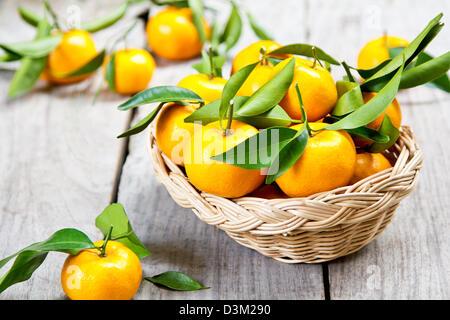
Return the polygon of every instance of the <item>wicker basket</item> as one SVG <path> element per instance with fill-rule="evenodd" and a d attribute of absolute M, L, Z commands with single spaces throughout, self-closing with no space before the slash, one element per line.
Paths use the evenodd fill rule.
<path fill-rule="evenodd" d="M 150 155 L 153 161 L 153 167 L 158 179 L 166 188 L 174 200 L 183 207 L 191 208 L 200 220 L 224 230 L 234 240 L 265 255 L 286 263 L 317 263 L 332 260 L 355 252 L 376 238 L 386 227 L 392 219 L 393 215 L 401 200 L 411 193 L 417 182 L 418 173 L 422 165 L 422 154 L 409 127 L 403 126 L 398 141 L 386 155 L 396 164 L 392 168 L 381 172 L 352 185 L 302 198 L 276 199 L 272 200 L 250 197 L 228 199 L 198 191 L 189 181 L 184 172 L 160 151 L 155 140 L 153 130 L 150 130 L 148 143 Z"/>

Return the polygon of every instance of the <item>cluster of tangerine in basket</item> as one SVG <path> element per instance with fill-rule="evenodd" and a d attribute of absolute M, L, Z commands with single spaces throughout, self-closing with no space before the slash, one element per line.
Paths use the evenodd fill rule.
<path fill-rule="evenodd" d="M 309 138 L 302 154 L 290 168 L 276 178 L 274 183 L 265 184 L 267 169 L 262 168 L 248 169 L 210 158 L 227 151 L 260 132 L 255 126 L 240 120 L 233 120 L 229 123 L 228 119 L 213 121 L 205 125 L 193 122 L 185 122 L 186 118 L 196 111 L 198 104 L 172 103 L 165 106 L 156 121 L 155 134 L 157 143 L 162 152 L 178 165 L 183 166 L 191 183 L 201 191 L 228 198 L 239 197 L 246 195 L 267 198 L 302 197 L 348 185 L 391 167 L 391 163 L 379 152 L 369 153 L 365 147 L 373 142 L 357 135 L 353 135 L 343 130 L 320 130 L 325 127 L 324 118 L 331 113 L 338 100 L 338 94 L 335 82 L 328 70 L 317 62 L 300 58 L 294 56 L 294 72 L 292 82 L 279 104 L 293 120 L 302 120 L 300 102 L 297 96 L 295 84 L 298 82 L 304 109 L 309 123 Z M 259 62 L 239 89 L 236 96 L 251 96 L 278 73 L 291 60 L 290 55 L 282 55 L 274 56 L 284 60 L 275 65 L 261 52 L 269 52 L 281 47 L 278 43 L 267 40 L 253 43 L 235 56 L 232 66 L 232 74 L 253 63 Z M 227 81 L 220 77 L 212 77 L 202 74 L 187 76 L 177 85 L 195 91 L 206 104 L 221 98 L 223 88 Z M 395 98 L 385 111 L 366 126 L 378 131 L 382 123 L 386 112 L 395 126 L 399 129 L 401 121 L 401 109 Z M 236 157 L 245 162 L 245 148 L 236 148 Z M 254 144 L 249 147 L 250 155 L 261 152 L 261 146 Z M 369 100 L 377 94 L 363 92 L 364 102 Z M 303 122 L 289 126 L 295 130 L 302 130 Z M 271 145 L 273 132 L 270 141 L 260 139 L 257 143 Z M 269 153 L 261 156 L 270 157 Z"/>

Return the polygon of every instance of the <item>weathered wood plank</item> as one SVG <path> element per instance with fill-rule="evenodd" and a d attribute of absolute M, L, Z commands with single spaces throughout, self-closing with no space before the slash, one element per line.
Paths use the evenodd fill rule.
<path fill-rule="evenodd" d="M 128 157 L 124 166 L 119 191 L 119 201 L 123 203 L 139 234 L 153 253 L 144 263 L 144 274 L 153 275 L 168 270 L 178 270 L 189 274 L 211 288 L 203 291 L 184 293 L 162 290 L 150 284 L 142 286 L 136 298 L 141 299 L 324 299 L 321 265 L 287 265 L 261 255 L 236 243 L 220 230 L 201 222 L 190 210 L 179 207 L 170 197 L 166 190 L 157 182 L 152 170 L 152 164 L 146 149 L 146 135 L 142 134 L 131 138 Z M 296 19 L 303 13 L 303 3 L 294 1 L 289 2 L 295 10 L 281 6 L 274 6 L 272 1 L 245 1 L 245 7 L 257 16 L 259 21 L 269 29 L 280 42 L 298 41 L 306 31 L 301 26 L 301 21 Z M 182 64 L 168 64 L 156 70 L 152 86 L 175 84 L 185 76 L 194 72 L 190 67 L 193 61 Z M 257 39 L 246 26 L 243 37 L 230 55 L 230 59 L 239 50 Z M 273 17 L 286 17 L 275 26 Z M 225 75 L 229 72 L 230 63 L 227 63 Z M 138 119 L 144 116 L 145 112 L 140 111 Z M 149 111 L 145 106 L 143 110 Z"/>
<path fill-rule="evenodd" d="M 450 154 L 446 145 L 450 131 L 448 123 L 450 96 L 433 89 L 421 87 L 399 93 L 398 99 L 402 107 L 404 124 L 411 125 L 424 152 L 425 159 L 417 190 L 401 204 L 392 223 L 379 238 L 357 253 L 329 264 L 329 272 L 331 299 L 448 299 L 450 295 L 449 285 L 450 275 L 448 266 L 450 257 L 448 250 L 450 240 L 448 232 L 450 224 L 449 208 L 450 202 L 449 176 L 448 171 Z M 311 28 L 311 41 L 324 48 L 328 48 L 341 59 L 355 65 L 358 51 L 367 41 L 382 34 L 385 29 L 391 34 L 411 39 L 423 28 L 430 19 L 440 12 L 448 13 L 450 8 L 448 1 L 435 1 L 427 5 L 419 1 L 383 1 L 370 3 L 354 1 L 340 1 L 338 6 L 330 6 L 328 1 L 310 1 L 308 24 Z M 427 51 L 437 56 L 447 51 L 450 29 L 446 26 L 429 47 Z"/>
<path fill-rule="evenodd" d="M 94 225 L 95 216 L 109 203 L 122 143 L 113 138 L 126 126 L 127 117 L 111 108 L 124 98 L 106 93 L 92 106 L 93 96 L 99 79 L 86 81 L 75 85 L 51 88 L 44 87 L 44 83 L 39 84 L 39 89 L 12 101 L 7 100 L 8 86 L 13 73 L 9 71 L 0 71 L 0 211 L 0 236 L 1 242 L 0 257 L 4 257 L 31 243 L 43 240 L 57 230 L 66 227 L 74 227 L 86 232 L 95 239 L 102 238 Z M 13 286 L 2 294 L 1 299 L 52 299 L 65 297 L 60 284 L 60 274 L 65 254 L 51 254 L 29 281 Z M 16 12 L 17 1 L 4 1 L 0 5 L 0 41 L 23 40 L 32 38 L 35 33 L 20 20 Z M 106 1 L 90 1 L 89 12 L 104 14 Z M 28 8 L 35 8 L 41 3 L 34 1 L 22 1 Z M 56 10 L 64 10 L 64 6 L 54 2 Z M 98 48 L 105 42 L 97 41 Z"/>

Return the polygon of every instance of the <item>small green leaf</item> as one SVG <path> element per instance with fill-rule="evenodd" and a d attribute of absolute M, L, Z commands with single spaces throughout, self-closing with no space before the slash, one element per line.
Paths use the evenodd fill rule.
<path fill-rule="evenodd" d="M 89 74 L 95 71 L 102 66 L 105 56 L 105 50 L 103 50 L 100 52 L 88 62 L 76 70 L 68 74 L 53 73 L 53 75 L 61 78 L 65 78 L 79 76 Z"/>
<path fill-rule="evenodd" d="M 256 21 L 256 20 L 250 12 L 247 12 L 247 15 L 249 23 L 253 31 L 258 38 L 262 40 L 273 40 L 273 39 Z"/>
<path fill-rule="evenodd" d="M 388 64 L 391 60 L 392 59 L 390 59 L 381 63 L 373 68 L 369 69 L 358 69 L 351 67 L 349 68 L 356 70 L 361 77 L 365 79 L 368 79 Z"/>
<path fill-rule="evenodd" d="M 133 230 L 128 218 L 122 205 L 118 203 L 113 203 L 104 209 L 104 210 L 96 219 L 95 224 L 102 232 L 105 236 L 109 231 L 111 226 L 113 226 L 113 230 L 111 236 L 111 240 L 117 241 L 122 243 L 135 253 L 140 260 L 150 255 L 150 253 L 137 237 Z"/>
<path fill-rule="evenodd" d="M 239 13 L 237 6 L 232 1 L 232 9 L 228 20 L 223 33 L 221 37 L 221 42 L 224 42 L 226 45 L 226 51 L 228 51 L 236 44 L 239 39 L 241 35 L 242 29 L 242 20 Z"/>
<path fill-rule="evenodd" d="M 254 116 L 265 112 L 269 110 L 279 103 L 285 94 L 292 82 L 294 73 L 295 61 L 292 57 L 289 62 L 270 80 L 257 90 L 237 112 L 236 114 L 242 116 Z"/>
<path fill-rule="evenodd" d="M 131 128 L 118 136 L 117 138 L 121 138 L 133 135 L 139 133 L 147 128 L 150 124 L 156 117 L 162 107 L 165 103 L 161 103 L 143 119 Z"/>
<path fill-rule="evenodd" d="M 204 104 L 203 100 L 194 92 L 190 90 L 184 88 L 173 86 L 158 86 L 141 91 L 119 106 L 118 109 L 123 111 L 131 109 L 143 104 L 158 102 L 173 102 L 186 100 L 192 102 Z"/>
<path fill-rule="evenodd" d="M 21 59 L 21 64 L 19 68 L 15 73 L 9 88 L 8 97 L 12 99 L 30 90 L 34 85 L 39 78 L 45 68 L 46 62 L 46 57 L 37 58 L 25 57 Z M 39 21 L 37 28 L 37 32 L 36 39 L 48 36 L 50 33 L 51 27 L 47 20 L 44 19 Z"/>
<path fill-rule="evenodd" d="M 107 64 L 105 77 L 109 87 L 112 92 L 115 92 L 115 58 L 116 54 L 114 53 L 110 55 L 112 56 L 111 57 Z"/>
<path fill-rule="evenodd" d="M 188 5 L 192 12 L 192 18 L 200 39 L 203 44 L 206 40 L 206 36 L 203 24 L 203 4 L 201 0 L 188 0 Z"/>
<path fill-rule="evenodd" d="M 0 57 L 0 63 L 4 62 L 8 62 L 20 60 L 21 58 L 21 56 L 12 53 L 8 53 L 8 52 L 1 56 Z"/>
<path fill-rule="evenodd" d="M 304 56 L 309 57 L 314 57 L 312 48 L 315 48 L 315 52 L 318 59 L 329 62 L 330 64 L 339 65 L 341 64 L 335 59 L 316 46 L 311 45 L 307 44 L 298 43 L 296 44 L 292 44 L 283 46 L 268 53 L 271 55 L 278 54 L 291 54 Z"/>
<path fill-rule="evenodd" d="M 279 63 L 283 61 L 283 59 L 280 59 L 272 57 L 267 57 L 266 59 L 270 62 L 275 66 Z"/>
<path fill-rule="evenodd" d="M 20 15 L 23 20 L 29 24 L 34 27 L 37 27 L 39 23 L 39 21 L 41 21 L 43 17 L 40 16 L 34 12 L 28 9 L 19 6 L 18 9 Z"/>
<path fill-rule="evenodd" d="M 332 109 L 332 114 L 336 116 L 340 116 L 348 114 L 352 112 L 364 104 L 364 102 L 360 86 L 357 83 L 348 81 L 342 81 L 340 80 L 336 82 L 337 89 L 339 98 L 333 110 Z"/>
<path fill-rule="evenodd" d="M 126 1 L 120 5 L 112 12 L 105 16 L 89 22 L 82 23 L 80 29 L 93 33 L 108 27 L 112 25 L 121 19 L 125 14 L 127 10 L 129 5 L 129 1 Z"/>
<path fill-rule="evenodd" d="M 204 289 L 209 289 L 209 287 L 205 287 L 200 284 L 195 280 L 183 273 L 175 271 L 168 271 L 161 274 L 151 277 L 145 277 L 145 279 L 155 284 L 160 285 L 173 290 L 182 291 L 192 291 Z"/>
<path fill-rule="evenodd" d="M 372 143 L 368 148 L 368 151 L 372 153 L 382 153 L 393 145 L 394 145 L 397 140 L 399 136 L 399 130 L 392 123 L 388 115 L 386 113 L 383 120 L 383 121 L 378 131 L 380 135 L 384 135 L 389 137 L 389 140 L 386 142 L 376 142 Z"/>
<path fill-rule="evenodd" d="M 364 126 L 376 119 L 390 104 L 393 100 L 398 90 L 404 65 L 404 63 L 397 71 L 394 77 L 380 90 L 378 94 L 366 103 L 345 117 L 333 124 L 326 126 L 326 129 L 331 130 L 352 129 Z"/>
<path fill-rule="evenodd" d="M 192 67 L 197 71 L 202 74 L 210 75 L 213 73 L 215 77 L 220 77 L 222 76 L 222 72 L 221 70 L 226 61 L 226 57 L 224 56 L 213 56 L 213 61 L 214 69 L 212 73 L 211 68 L 211 64 L 209 56 L 207 52 L 206 51 L 202 51 L 202 61 L 199 63 L 193 65 Z"/>
<path fill-rule="evenodd" d="M 53 36 L 48 36 L 25 42 L 20 42 L 8 44 L 0 44 L 0 48 L 1 48 L 8 52 L 24 57 L 40 58 L 46 56 L 57 47 L 61 40 L 62 36 L 60 34 Z"/>
<path fill-rule="evenodd" d="M 229 108 L 231 100 L 234 98 L 241 87 L 250 74 L 254 69 L 259 62 L 257 63 L 251 64 L 241 69 L 231 76 L 225 85 L 222 94 L 220 107 L 219 112 L 219 119 L 221 122 Z M 237 108 L 234 109 L 237 110 Z"/>

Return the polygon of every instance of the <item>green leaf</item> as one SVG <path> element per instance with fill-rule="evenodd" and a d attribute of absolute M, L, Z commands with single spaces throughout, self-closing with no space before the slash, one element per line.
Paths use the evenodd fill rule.
<path fill-rule="evenodd" d="M 402 65 L 407 66 L 418 54 L 422 52 L 443 27 L 439 22 L 443 14 L 441 13 L 429 22 L 429 23 L 421 33 L 406 47 L 401 52 L 401 53 L 392 59 L 382 68 L 365 81 L 366 82 L 361 86 L 369 91 L 373 83 L 386 82 L 393 76 L 395 71 L 401 67 Z"/>
<path fill-rule="evenodd" d="M 94 248 L 94 245 L 87 235 L 80 231 L 75 229 L 68 228 L 57 231 L 51 237 L 44 241 L 32 244 L 0 261 L 0 268 L 1 268 L 14 257 L 22 253 L 29 252 L 41 253 L 44 252 L 55 251 L 67 253 L 72 254 L 76 254 L 80 251 L 84 249 Z"/>
<path fill-rule="evenodd" d="M 61 40 L 62 37 L 60 33 L 59 35 L 42 37 L 31 41 L 24 42 L 20 42 L 8 44 L 0 44 L 0 48 L 1 48 L 8 52 L 24 57 L 40 58 L 46 56 L 57 47 Z"/>
<path fill-rule="evenodd" d="M 109 231 L 111 226 L 113 226 L 111 237 L 111 240 L 118 241 L 125 245 L 137 255 L 140 260 L 150 255 L 150 253 L 137 237 L 133 230 L 128 218 L 122 205 L 118 203 L 113 203 L 104 209 L 104 210 L 96 219 L 95 224 L 102 232 L 105 236 Z"/>
<path fill-rule="evenodd" d="M 339 98 L 332 112 L 333 115 L 340 116 L 345 115 L 352 112 L 364 104 L 364 102 L 360 86 L 357 83 L 348 81 L 342 81 L 340 80 L 336 82 L 337 89 Z"/>
<path fill-rule="evenodd" d="M 262 130 L 257 134 L 248 138 L 236 146 L 223 153 L 211 157 L 211 159 L 227 163 L 241 168 L 254 170 L 255 169 L 269 168 L 281 149 L 294 138 L 298 131 L 290 128 L 277 126 Z"/>
<path fill-rule="evenodd" d="M 404 72 L 401 79 L 400 86 L 401 89 L 411 88 L 420 85 L 430 82 L 435 86 L 443 91 L 450 92 L 450 82 L 446 73 L 450 68 L 450 51 L 436 58 L 426 57 L 421 58 L 427 60 L 417 61 L 416 66 Z M 421 53 L 418 58 L 422 57 Z"/>
<path fill-rule="evenodd" d="M 281 106 L 277 105 L 274 108 L 262 114 L 249 117 L 241 116 L 234 114 L 233 119 L 247 123 L 259 128 L 266 128 L 274 126 L 289 126 L 293 121 L 287 114 Z M 208 104 L 198 109 L 192 114 L 185 118 L 184 122 L 190 122 L 201 121 L 203 125 L 219 120 L 219 110 L 221 103 L 221 98 Z M 236 96 L 234 99 L 234 111 L 239 110 L 241 106 L 250 98 L 245 96 Z"/>
<path fill-rule="evenodd" d="M 267 57 L 266 59 L 270 62 L 275 66 L 279 63 L 283 61 L 283 59 L 280 59 L 272 57 Z"/>
<path fill-rule="evenodd" d="M 1 56 L 0 57 L 0 63 L 4 62 L 8 62 L 20 60 L 21 58 L 21 56 L 12 53 L 8 53 L 8 52 Z"/>
<path fill-rule="evenodd" d="M 151 277 L 145 277 L 145 279 L 155 284 L 160 285 L 173 290 L 182 291 L 192 291 L 204 289 L 209 289 L 209 287 L 205 287 L 200 284 L 195 280 L 188 276 L 180 272 L 172 271 L 168 271 L 161 274 Z"/>
<path fill-rule="evenodd" d="M 112 12 L 105 16 L 86 23 L 82 23 L 80 29 L 93 33 L 108 27 L 115 23 L 123 17 L 127 10 L 129 5 L 129 1 L 126 1 L 120 5 Z"/>
<path fill-rule="evenodd" d="M 200 103 L 203 104 L 203 100 L 194 92 L 190 90 L 184 88 L 173 86 L 158 86 L 141 91 L 119 106 L 118 109 L 123 111 L 131 109 L 143 104 L 158 102 L 171 102 L 187 100 L 187 101 Z"/>
<path fill-rule="evenodd" d="M 363 126 L 364 127 L 360 127 L 352 129 L 346 129 L 344 130 L 351 134 L 356 135 L 365 139 L 377 142 L 384 143 L 388 142 L 389 140 L 389 136 L 383 135 L 381 134 L 376 130 Z M 323 122 L 326 123 L 334 123 L 342 118 L 343 117 L 338 117 L 330 116 L 325 118 Z"/>
<path fill-rule="evenodd" d="M 156 117 L 162 107 L 165 103 L 161 103 L 143 119 L 131 128 L 118 136 L 117 138 L 121 138 L 133 135 L 139 133 L 147 128 L 150 124 Z"/>
<path fill-rule="evenodd" d="M 197 71 L 202 74 L 211 75 L 212 73 L 217 77 L 221 77 L 222 75 L 222 68 L 226 61 L 226 57 L 224 56 L 213 56 L 213 61 L 214 69 L 215 70 L 211 71 L 211 64 L 210 60 L 209 55 L 206 51 L 202 50 L 202 61 L 199 63 L 193 65 L 192 67 Z"/>
<path fill-rule="evenodd" d="M 8 97 L 12 99 L 30 90 L 34 85 L 45 68 L 46 62 L 46 57 L 38 58 L 34 58 L 26 57 L 21 59 L 21 64 L 19 68 L 15 73 L 9 88 Z M 37 32 L 36 39 L 48 36 L 50 33 L 51 27 L 47 20 L 44 19 L 39 21 L 37 28 Z"/>
<path fill-rule="evenodd" d="M 89 74 L 95 71 L 102 66 L 105 56 L 105 50 L 103 50 L 100 52 L 88 62 L 87 63 L 76 70 L 68 74 L 53 73 L 53 75 L 58 77 L 65 78 L 79 76 Z"/>
<path fill-rule="evenodd" d="M 351 67 L 349 68 L 356 70 L 361 77 L 365 79 L 368 79 L 388 64 L 391 60 L 392 59 L 390 59 L 381 63 L 373 68 L 369 69 L 359 69 Z"/>
<path fill-rule="evenodd" d="M 239 39 L 241 35 L 242 29 L 242 20 L 239 13 L 237 6 L 232 1 L 232 9 L 228 20 L 221 38 L 221 42 L 224 42 L 226 45 L 226 51 L 228 51 L 236 44 Z"/>
<path fill-rule="evenodd" d="M 192 12 L 192 18 L 200 39 L 203 44 L 206 40 L 206 36 L 205 31 L 203 25 L 203 4 L 201 0 L 188 0 L 188 5 Z"/>
<path fill-rule="evenodd" d="M 211 46 L 215 52 L 217 52 L 219 48 L 221 35 L 220 28 L 220 26 L 217 20 L 214 20 L 214 21 L 211 28 L 211 38 L 210 43 L 211 41 Z"/>
<path fill-rule="evenodd" d="M 160 6 L 164 6 L 168 5 L 169 6 L 184 7 L 188 7 L 188 1 L 186 0 L 149 0 L 154 4 Z M 133 0 L 133 2 L 141 2 L 146 0 Z"/>
<path fill-rule="evenodd" d="M 389 136 L 389 140 L 386 142 L 375 142 L 371 144 L 368 148 L 368 151 L 372 153 L 381 153 L 395 144 L 400 134 L 398 128 L 395 127 L 392 123 L 388 115 L 386 113 L 383 120 L 383 121 L 378 131 L 381 135 Z"/>
<path fill-rule="evenodd" d="M 404 63 L 397 71 L 395 75 L 379 92 L 379 93 L 366 103 L 345 117 L 333 124 L 326 126 L 326 129 L 331 130 L 352 129 L 364 126 L 376 119 L 389 105 L 393 100 L 398 90 L 404 65 Z"/>
<path fill-rule="evenodd" d="M 271 184 L 291 167 L 301 156 L 306 148 L 309 137 L 308 131 L 304 125 L 303 130 L 299 130 L 296 134 L 280 151 L 278 155 L 272 163 L 269 169 L 265 182 L 267 184 Z"/>
<path fill-rule="evenodd" d="M 116 54 L 114 53 L 110 55 L 112 56 L 111 57 L 107 64 L 105 77 L 109 87 L 112 92 L 115 92 L 115 58 Z"/>
<path fill-rule="evenodd" d="M 304 56 L 309 57 L 314 57 L 312 48 L 315 48 L 316 55 L 318 59 L 329 62 L 330 64 L 339 65 L 341 64 L 335 59 L 316 46 L 300 43 L 292 44 L 281 47 L 273 51 L 269 52 L 269 55 L 280 54 L 291 54 Z"/>
<path fill-rule="evenodd" d="M 279 103 L 285 94 L 292 82 L 294 73 L 295 61 L 292 57 L 289 62 L 270 80 L 257 90 L 237 112 L 236 114 L 242 116 L 254 116 L 265 112 L 269 110 Z"/>
<path fill-rule="evenodd" d="M 219 119 L 221 122 L 230 106 L 230 101 L 234 98 L 241 87 L 250 74 L 254 69 L 259 62 L 252 64 L 248 65 L 241 69 L 231 76 L 229 80 L 226 83 L 222 92 L 221 101 L 219 112 Z M 236 111 L 239 108 L 235 108 Z"/>
<path fill-rule="evenodd" d="M 41 21 L 43 17 L 40 16 L 34 12 L 28 9 L 19 6 L 18 9 L 20 15 L 23 20 L 29 24 L 34 27 L 37 27 L 39 23 L 39 21 Z"/>
<path fill-rule="evenodd" d="M 19 254 L 10 270 L 6 273 L 0 279 L 0 293 L 7 289 L 9 287 L 17 283 L 22 282 L 27 280 L 31 277 L 33 273 L 43 262 L 47 256 L 49 252 L 41 252 L 27 251 Z"/>
<path fill-rule="evenodd" d="M 247 15 L 249 23 L 253 31 L 258 38 L 262 40 L 273 40 L 273 39 L 256 21 L 256 20 L 250 12 L 247 12 Z"/>

